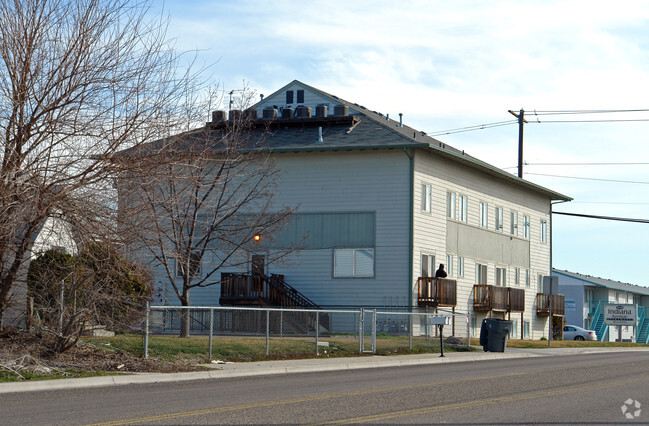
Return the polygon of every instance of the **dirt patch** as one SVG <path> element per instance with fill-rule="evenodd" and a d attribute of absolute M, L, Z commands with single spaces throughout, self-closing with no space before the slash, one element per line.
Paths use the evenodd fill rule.
<path fill-rule="evenodd" d="M 49 351 L 46 339 L 30 333 L 10 331 L 0 332 L 0 371 L 17 373 L 24 372 L 45 375 L 50 371 L 54 374 L 61 371 L 76 370 L 94 373 L 109 372 L 170 372 L 195 371 L 199 369 L 192 360 L 186 360 L 177 363 L 173 363 L 153 358 L 146 359 L 142 356 L 138 356 L 110 347 L 102 347 L 82 342 L 61 354 L 54 354 Z"/>

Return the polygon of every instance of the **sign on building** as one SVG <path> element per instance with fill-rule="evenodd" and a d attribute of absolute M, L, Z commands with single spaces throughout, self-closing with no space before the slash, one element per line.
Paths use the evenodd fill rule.
<path fill-rule="evenodd" d="M 636 306 L 632 304 L 608 304 L 604 306 L 604 322 L 606 325 L 621 326 L 636 326 L 637 318 Z"/>

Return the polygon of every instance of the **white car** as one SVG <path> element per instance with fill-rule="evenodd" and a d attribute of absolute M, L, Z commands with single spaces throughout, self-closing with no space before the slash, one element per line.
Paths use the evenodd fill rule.
<path fill-rule="evenodd" d="M 582 341 L 587 340 L 592 341 L 597 340 L 597 336 L 595 331 L 591 330 L 587 330 L 583 328 L 573 325 L 566 325 L 563 329 L 563 340 L 573 340 Z"/>

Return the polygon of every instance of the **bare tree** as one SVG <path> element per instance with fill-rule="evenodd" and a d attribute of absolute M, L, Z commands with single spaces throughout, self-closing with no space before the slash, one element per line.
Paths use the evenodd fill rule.
<path fill-rule="evenodd" d="M 166 22 L 162 19 L 150 19 L 148 1 L 110 0 L 0 0 L 0 125 L 3 140 L 0 149 L 0 317 L 8 304 L 11 292 L 39 227 L 48 216 L 59 216 L 77 227 L 77 235 L 113 233 L 116 204 L 109 177 L 117 175 L 126 164 L 109 160 L 120 150 L 158 139 L 175 129 L 178 108 L 186 109 L 184 94 L 195 92 L 196 77 L 178 72 L 180 57 L 165 38 Z"/>
<path fill-rule="evenodd" d="M 272 206 L 279 172 L 263 140 L 264 128 L 255 128 L 252 120 L 243 118 L 207 124 L 203 127 L 154 144 L 148 150 L 129 156 L 130 160 L 155 154 L 164 157 L 163 165 L 146 174 L 124 176 L 120 181 L 120 210 L 125 233 L 134 238 L 132 247 L 139 251 L 141 257 L 152 259 L 152 266 L 160 270 L 182 306 L 191 306 L 190 290 L 197 287 L 206 287 L 220 283 L 219 270 L 248 264 L 251 253 L 260 249 L 259 243 L 254 241 L 254 235 L 263 235 L 266 244 L 286 224 L 292 213 L 292 208 Z M 190 335 L 189 311 L 185 311 L 181 318 L 181 338 Z M 276 262 L 291 251 L 287 250 L 266 251 L 268 263 Z"/>

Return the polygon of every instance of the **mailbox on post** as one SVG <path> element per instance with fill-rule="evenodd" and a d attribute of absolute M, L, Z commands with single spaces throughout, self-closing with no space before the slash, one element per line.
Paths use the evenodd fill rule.
<path fill-rule="evenodd" d="M 446 325 L 450 324 L 450 318 L 446 316 L 431 316 L 430 319 L 430 324 L 433 325 L 437 325 L 439 329 L 440 341 L 440 349 L 441 353 L 440 357 L 444 357 L 443 346 L 443 329 L 444 325 Z"/>

